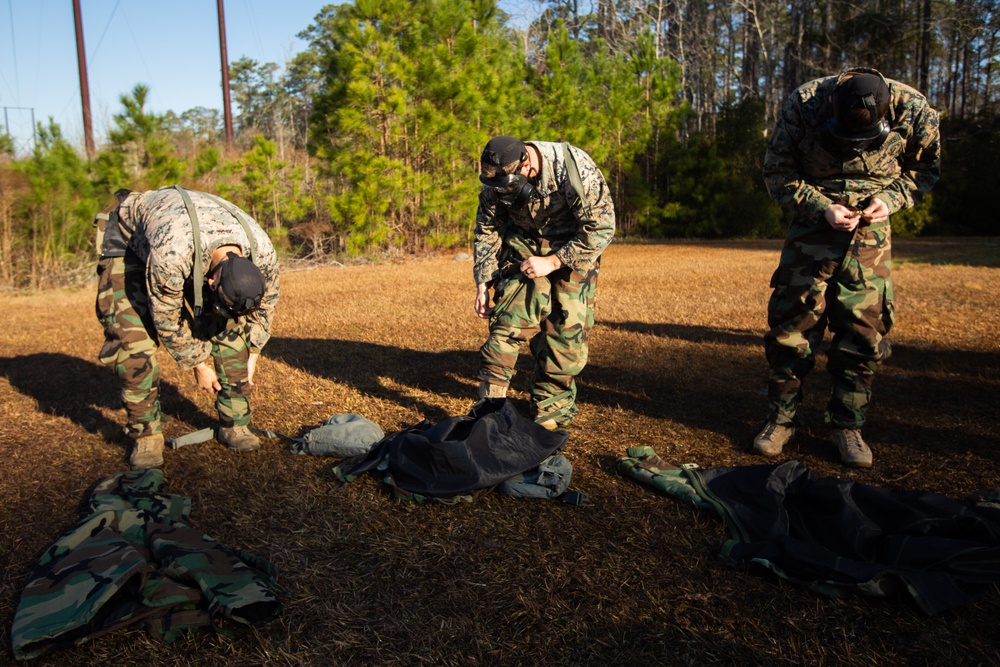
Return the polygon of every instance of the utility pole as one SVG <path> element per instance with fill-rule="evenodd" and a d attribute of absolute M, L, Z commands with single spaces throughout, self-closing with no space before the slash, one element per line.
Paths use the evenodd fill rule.
<path fill-rule="evenodd" d="M 86 154 L 88 159 L 92 159 L 95 151 L 91 118 L 89 89 L 81 14 L 80 0 L 73 0 L 73 7 L 76 36 L 80 88 L 82 101 L 83 124 Z"/>
<path fill-rule="evenodd" d="M 234 134 L 230 100 L 229 72 L 227 50 L 225 25 L 223 0 L 217 0 L 220 43 L 224 117 L 225 141 L 227 151 L 233 151 Z"/>

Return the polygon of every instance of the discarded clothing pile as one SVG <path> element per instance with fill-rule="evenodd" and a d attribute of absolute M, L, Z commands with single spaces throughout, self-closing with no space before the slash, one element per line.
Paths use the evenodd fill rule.
<path fill-rule="evenodd" d="M 448 418 L 436 424 L 426 421 L 385 437 L 369 453 L 343 461 L 333 472 L 340 485 L 353 481 L 366 472 L 372 471 L 380 474 L 383 482 L 392 488 L 397 498 L 421 502 L 429 501 L 455 502 L 472 500 L 477 493 L 496 487 L 514 489 L 510 494 L 525 497 L 558 497 L 572 504 L 583 504 L 586 497 L 578 492 L 566 492 L 570 476 L 569 462 L 557 454 L 565 445 L 569 433 L 562 430 L 550 431 L 521 416 L 510 402 L 503 399 L 485 399 L 475 405 L 469 415 Z M 540 486 L 538 494 L 526 492 L 525 486 Z"/>
<path fill-rule="evenodd" d="M 260 626 L 280 613 L 275 568 L 267 561 L 226 547 L 187 525 L 191 505 L 189 497 L 159 493 L 164 475 L 158 468 L 117 473 L 96 485 L 89 502 L 89 513 L 46 550 L 31 573 L 16 612 L 11 633 L 14 655 L 19 659 L 33 658 L 49 650 L 79 643 L 141 620 L 151 635 L 170 642 L 187 629 L 210 626 L 225 619 Z"/>
<path fill-rule="evenodd" d="M 906 590 L 926 613 L 933 614 L 974 601 L 1000 582 L 1000 490 L 991 490 L 960 502 L 931 492 L 885 489 L 833 477 L 817 478 L 803 464 L 792 460 L 781 464 L 699 469 L 695 466 L 676 467 L 666 463 L 649 447 L 631 447 L 617 465 L 620 473 L 722 518 L 731 537 L 722 546 L 720 557 L 731 567 L 761 565 L 779 576 L 833 597 L 846 588 L 877 596 L 894 595 Z"/>

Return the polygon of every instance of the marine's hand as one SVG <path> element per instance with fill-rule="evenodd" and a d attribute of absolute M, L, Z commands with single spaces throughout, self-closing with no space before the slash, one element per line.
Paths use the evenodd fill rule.
<path fill-rule="evenodd" d="M 217 375 L 214 369 L 204 362 L 203 362 L 194 367 L 194 372 L 196 384 L 201 388 L 211 393 L 220 391 L 222 388 Z"/>
<path fill-rule="evenodd" d="M 876 197 L 872 197 L 867 207 L 860 212 L 862 219 L 869 224 L 873 224 L 882 222 L 888 219 L 889 215 L 888 205 L 882 200 Z"/>
<path fill-rule="evenodd" d="M 489 294 L 486 284 L 477 284 L 477 292 L 474 305 L 474 310 L 478 317 L 483 318 L 487 318 L 493 313 L 493 309 L 489 305 Z"/>
<path fill-rule="evenodd" d="M 259 357 L 259 353 L 253 353 L 251 352 L 248 359 L 247 364 L 248 377 L 247 382 L 250 386 L 254 386 L 253 378 L 258 357 Z"/>
<path fill-rule="evenodd" d="M 832 228 L 839 231 L 853 231 L 857 226 L 861 220 L 861 215 L 857 210 L 838 204 L 831 204 L 824 214 L 825 219 Z"/>
<path fill-rule="evenodd" d="M 521 262 L 520 271 L 528 278 L 533 279 L 547 276 L 554 271 L 562 268 L 563 264 L 561 260 L 555 254 L 546 256 L 531 256 Z"/>

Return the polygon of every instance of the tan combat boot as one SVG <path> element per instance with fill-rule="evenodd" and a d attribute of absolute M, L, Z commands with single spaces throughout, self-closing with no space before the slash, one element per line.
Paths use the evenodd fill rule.
<path fill-rule="evenodd" d="M 771 458 L 780 456 L 784 446 L 791 442 L 795 433 L 795 426 L 779 424 L 769 420 L 763 429 L 755 438 L 753 444 L 753 452 Z"/>
<path fill-rule="evenodd" d="M 130 455 L 129 462 L 133 470 L 162 467 L 163 463 L 164 438 L 162 433 L 156 433 L 136 438 Z"/>
<path fill-rule="evenodd" d="M 487 381 L 481 381 L 479 387 L 479 399 L 481 400 L 487 398 L 493 399 L 500 398 L 506 398 L 507 395 L 508 385 L 503 385 L 491 383 Z"/>
<path fill-rule="evenodd" d="M 217 439 L 228 446 L 231 450 L 242 452 L 247 452 L 259 449 L 260 445 L 259 438 L 250 431 L 249 426 L 245 426 L 222 427 L 218 427 Z"/>
<path fill-rule="evenodd" d="M 871 468 L 873 463 L 873 455 L 871 450 L 862 438 L 859 429 L 834 429 L 831 435 L 832 441 L 837 447 L 843 463 L 849 467 L 862 468 Z"/>

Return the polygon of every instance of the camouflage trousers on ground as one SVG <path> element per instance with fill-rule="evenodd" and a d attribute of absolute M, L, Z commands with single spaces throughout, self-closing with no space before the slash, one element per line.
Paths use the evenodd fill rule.
<path fill-rule="evenodd" d="M 584 275 L 565 267 L 543 278 L 531 280 L 519 272 L 499 280 L 494 286 L 494 312 L 490 320 L 490 334 L 480 350 L 479 379 L 497 385 L 508 386 L 514 374 L 515 365 L 522 343 L 528 342 L 535 361 L 535 374 L 531 400 L 533 417 L 539 422 L 552 418 L 561 426 L 570 423 L 577 413 L 575 379 L 586 365 L 588 357 L 588 333 L 594 322 L 594 307 L 599 265 Z M 545 249 L 537 248 L 525 256 L 542 254 Z"/>
<path fill-rule="evenodd" d="M 768 304 L 768 332 L 765 336 L 765 350 L 770 367 L 769 396 L 772 418 L 783 424 L 794 423 L 797 406 L 802 401 L 802 382 L 815 365 L 815 354 L 822 344 L 827 327 L 832 337 L 828 352 L 827 370 L 832 376 L 833 385 L 825 420 L 835 428 L 860 428 L 864 423 L 875 373 L 892 352 L 887 337 L 893 325 L 893 291 L 891 279 L 891 232 L 888 222 L 874 227 L 860 227 L 853 235 L 828 228 L 804 230 L 800 223 L 794 223 L 771 281 L 773 291 Z"/>
<path fill-rule="evenodd" d="M 193 628 L 217 626 L 226 619 L 259 626 L 280 611 L 276 568 L 266 560 L 229 548 L 188 525 L 191 503 L 190 497 L 162 493 L 163 473 L 156 468 L 115 474 L 96 484 L 88 504 L 88 515 L 73 525 L 41 554 L 24 587 L 11 629 L 11 643 L 16 659 L 32 658 L 53 649 L 84 642 L 121 627 L 143 621 L 152 636 L 171 641 Z"/>
<path fill-rule="evenodd" d="M 155 353 L 158 343 L 150 312 L 144 263 L 132 255 L 124 257 L 104 258 L 98 263 L 98 287 L 96 314 L 104 329 L 105 341 L 99 353 L 100 362 L 114 369 L 120 380 L 122 401 L 127 413 L 126 435 L 135 438 L 160 432 L 159 369 Z M 194 328 L 202 338 L 212 341 L 212 357 L 222 390 L 216 394 L 216 407 L 222 426 L 245 425 L 250 421 L 248 370 L 249 349 L 245 324 L 213 315 L 199 317 Z"/>

